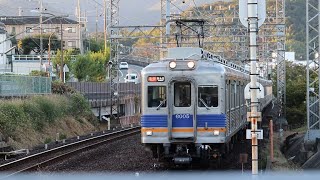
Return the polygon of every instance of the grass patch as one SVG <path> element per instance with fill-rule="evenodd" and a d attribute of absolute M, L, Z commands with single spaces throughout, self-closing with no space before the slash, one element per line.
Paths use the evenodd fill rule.
<path fill-rule="evenodd" d="M 76 117 L 80 115 L 80 116 L 83 115 L 85 116 L 91 114 L 91 112 L 89 104 L 83 96 L 84 95 L 82 95 L 78 93 L 74 93 L 69 96 L 70 102 L 70 111 L 72 115 Z"/>
<path fill-rule="evenodd" d="M 37 104 L 42 112 L 43 112 L 44 116 L 43 115 L 43 120 L 45 120 L 49 123 L 54 123 L 55 119 L 59 117 L 61 116 L 58 116 L 62 114 L 62 112 L 59 112 L 58 106 L 55 102 L 54 100 L 50 100 L 50 99 L 44 96 L 37 96 L 32 99 L 33 103 Z"/>
<path fill-rule="evenodd" d="M 304 126 L 294 129 L 290 130 L 294 132 L 300 132 L 298 133 L 302 132 L 306 132 L 307 131 L 307 127 L 305 124 Z"/>
<path fill-rule="evenodd" d="M 44 142 L 44 144 L 48 144 L 52 142 L 52 139 L 50 138 L 46 138 Z"/>
<path fill-rule="evenodd" d="M 56 95 L 40 96 L 36 96 L 21 100 L 22 99 L 12 100 L 0 100 L 0 131 L 5 135 L 13 137 L 15 132 L 17 128 L 22 127 L 30 128 L 40 132 L 47 126 L 52 124 L 65 118 L 66 117 L 73 117 L 79 121 L 82 121 L 82 118 L 87 118 L 91 119 L 92 113 L 88 103 L 82 95 L 78 93 L 66 95 Z"/>
<path fill-rule="evenodd" d="M 45 114 L 41 109 L 40 105 L 31 101 L 25 101 L 23 102 L 22 103 L 22 107 L 25 114 L 25 117 L 30 121 L 33 128 L 34 129 L 38 131 L 42 131 L 45 125 L 45 120 L 44 122 Z"/>
<path fill-rule="evenodd" d="M 67 135 L 63 134 L 60 134 L 59 136 L 59 140 L 67 139 Z"/>

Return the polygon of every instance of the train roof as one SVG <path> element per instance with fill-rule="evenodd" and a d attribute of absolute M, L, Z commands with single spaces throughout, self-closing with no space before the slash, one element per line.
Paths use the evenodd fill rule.
<path fill-rule="evenodd" d="M 183 60 L 173 60 L 175 61 L 176 61 L 178 65 L 177 68 L 179 68 L 179 62 L 183 62 L 184 61 L 188 62 L 190 61 L 194 61 L 196 65 L 196 67 L 193 71 L 201 72 L 201 74 L 223 74 L 231 72 L 228 68 L 223 65 L 213 61 L 201 60 L 189 59 L 185 59 Z M 167 73 L 171 71 L 173 72 L 176 70 L 171 70 L 169 66 L 169 62 L 174 61 L 171 59 L 167 59 L 158 62 L 152 63 L 145 67 L 141 72 L 141 74 L 162 74 Z M 186 65 L 183 66 L 185 66 L 184 70 L 182 67 L 180 70 L 189 71 L 191 70 L 186 67 Z M 239 72 L 235 74 L 244 74 L 240 72 Z"/>
<path fill-rule="evenodd" d="M 142 74 L 157 73 L 163 73 L 168 72 L 169 68 L 169 61 L 195 61 L 197 64 L 197 70 L 203 73 L 218 73 L 225 74 L 229 76 L 242 77 L 246 75 L 249 76 L 250 72 L 244 68 L 244 67 L 228 61 L 224 59 L 220 56 L 212 53 L 201 48 L 189 47 L 178 47 L 174 48 L 168 48 L 168 57 L 165 59 L 158 62 L 153 63 L 149 65 L 143 69 Z M 267 82 L 268 80 L 262 77 L 258 77 L 259 81 L 263 81 Z"/>

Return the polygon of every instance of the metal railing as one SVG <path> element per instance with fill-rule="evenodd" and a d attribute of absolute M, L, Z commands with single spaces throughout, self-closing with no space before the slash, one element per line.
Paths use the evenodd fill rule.
<path fill-rule="evenodd" d="M 40 61 L 40 55 L 12 55 L 12 61 Z M 43 55 L 42 59 L 43 61 L 47 61 L 49 60 L 49 56 L 47 55 Z M 75 55 L 71 55 L 71 60 L 75 60 L 77 56 Z M 51 60 L 55 58 L 57 56 L 55 55 L 51 55 L 50 58 Z"/>
<path fill-rule="evenodd" d="M 47 94 L 51 94 L 51 78 L 45 77 L 26 76 L 10 75 L 0 75 L 0 97 L 15 97 L 33 95 Z"/>

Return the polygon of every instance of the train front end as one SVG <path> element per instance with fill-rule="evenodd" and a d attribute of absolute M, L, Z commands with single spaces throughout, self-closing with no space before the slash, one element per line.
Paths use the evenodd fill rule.
<path fill-rule="evenodd" d="M 218 154 L 212 148 L 214 144 L 220 144 L 225 142 L 226 122 L 226 118 L 223 107 L 223 85 L 220 83 L 224 82 L 223 78 L 224 68 L 220 65 L 210 61 L 204 61 L 200 59 L 176 59 L 172 60 L 166 60 L 152 64 L 143 69 L 142 73 L 142 99 L 141 136 L 142 142 L 146 147 L 152 151 L 154 157 L 178 164 L 188 164 L 196 160 L 208 160 L 213 158 L 217 158 Z"/>

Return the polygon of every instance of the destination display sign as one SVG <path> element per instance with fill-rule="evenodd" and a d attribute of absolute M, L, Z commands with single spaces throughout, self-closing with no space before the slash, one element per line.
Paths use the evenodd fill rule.
<path fill-rule="evenodd" d="M 148 82 L 164 82 L 165 81 L 165 77 L 163 76 L 148 76 L 148 80 L 147 78 Z"/>

